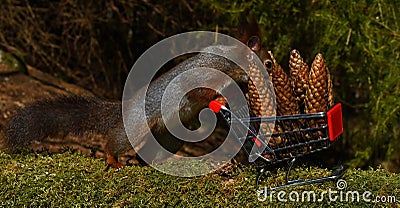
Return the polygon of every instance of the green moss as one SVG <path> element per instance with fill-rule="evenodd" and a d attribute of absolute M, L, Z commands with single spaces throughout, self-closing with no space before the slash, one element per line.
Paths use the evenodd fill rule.
<path fill-rule="evenodd" d="M 228 178 L 224 178 L 215 174 L 209 174 L 204 176 L 189 178 L 183 178 L 166 175 L 149 167 L 141 167 L 137 166 L 127 167 L 117 171 L 113 170 L 104 171 L 104 161 L 69 152 L 60 153 L 48 155 L 31 153 L 25 154 L 15 154 L 11 155 L 0 152 L 0 184 L 2 188 L 0 192 L 0 200 L 1 206 L 92 206 L 108 207 L 137 206 L 145 206 L 158 207 L 162 206 L 197 207 L 240 207 L 246 205 L 251 207 L 260 206 L 282 206 L 291 207 L 300 205 L 306 207 L 318 207 L 322 206 L 329 207 L 347 207 L 351 205 L 344 201 L 330 202 L 327 198 L 321 202 L 311 203 L 301 202 L 281 202 L 275 197 L 262 202 L 257 199 L 257 189 L 261 190 L 264 185 L 273 186 L 283 184 L 285 171 L 280 169 L 275 173 L 271 173 L 270 179 L 259 188 L 255 187 L 256 170 L 251 167 L 238 168 L 230 174 Z M 343 178 L 347 183 L 347 191 L 370 191 L 373 195 L 388 196 L 395 196 L 398 202 L 400 198 L 400 175 L 388 172 L 382 169 L 359 170 L 351 169 L 346 172 Z M 318 194 L 330 189 L 338 191 L 335 182 L 326 182 L 324 183 L 292 187 L 284 189 L 287 193 L 295 192 L 313 191 Z M 328 174 L 327 170 L 312 167 L 296 169 L 293 176 L 307 178 L 322 176 Z M 388 206 L 397 205 L 394 203 L 367 203 L 361 200 L 357 205 L 364 206 Z"/>
<path fill-rule="evenodd" d="M 2 50 L 0 50 L 0 64 L 2 64 L 6 66 L 12 70 L 20 71 L 22 72 L 26 72 L 26 69 L 24 64 L 14 56 L 10 54 L 5 52 Z M 0 107 L 1 109 L 1 104 Z"/>

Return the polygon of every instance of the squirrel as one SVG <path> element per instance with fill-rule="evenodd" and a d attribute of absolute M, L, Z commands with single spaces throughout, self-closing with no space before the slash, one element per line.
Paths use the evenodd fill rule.
<path fill-rule="evenodd" d="M 108 139 L 105 147 L 107 167 L 117 168 L 124 167 L 118 160 L 118 155 L 123 153 L 133 148 L 129 141 L 124 128 L 121 102 L 112 102 L 93 97 L 70 95 L 34 102 L 18 110 L 16 114 L 9 122 L 5 138 L 7 147 L 11 150 L 35 140 L 39 141 L 47 137 L 51 137 L 61 132 L 79 135 L 86 132 L 100 133 Z M 245 88 L 249 79 L 245 71 L 228 59 L 208 53 L 200 53 L 185 60 L 151 82 L 147 90 L 147 96 L 154 102 L 146 102 L 146 111 L 148 118 L 148 124 L 153 135 L 161 145 L 171 153 L 175 153 L 183 146 L 184 142 L 176 138 L 168 132 L 161 116 L 161 100 L 168 81 L 185 71 L 197 67 L 207 67 L 219 70 L 232 78 L 236 83 Z M 193 122 L 198 116 L 200 111 L 208 106 L 209 101 L 222 97 L 214 90 L 203 88 L 196 88 L 188 93 L 181 102 L 180 109 L 180 118 L 184 123 Z M 239 28 L 239 39 L 253 51 L 257 54 L 268 68 L 273 60 L 261 46 L 261 36 L 257 23 L 244 21 Z M 145 152 L 154 156 L 158 153 Z M 225 51 L 231 48 L 221 46 Z M 148 151 L 144 146 L 140 151 Z M 135 120 L 144 118 L 131 118 Z"/>

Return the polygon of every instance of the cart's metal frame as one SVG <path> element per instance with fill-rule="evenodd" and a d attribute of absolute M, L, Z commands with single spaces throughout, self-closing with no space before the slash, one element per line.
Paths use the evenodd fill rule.
<path fill-rule="evenodd" d="M 271 190 L 297 185 L 301 185 L 338 179 L 345 173 L 347 166 L 341 165 L 336 167 L 329 176 L 306 180 L 302 179 L 292 180 L 289 179 L 290 173 L 297 158 L 309 154 L 327 149 L 334 141 L 338 139 L 343 132 L 342 113 L 342 108 L 340 102 L 325 112 L 305 114 L 265 117 L 243 117 L 235 114 L 226 107 L 217 101 L 210 101 L 209 108 L 215 112 L 221 114 L 229 125 L 236 123 L 248 129 L 248 136 L 238 138 L 242 145 L 242 149 L 248 156 L 250 162 L 257 166 L 259 170 L 256 182 L 258 187 L 261 179 L 265 174 L 266 167 L 271 164 L 288 161 L 286 176 L 286 182 L 283 186 L 270 187 Z M 259 128 L 261 123 L 270 128 L 265 131 Z"/>

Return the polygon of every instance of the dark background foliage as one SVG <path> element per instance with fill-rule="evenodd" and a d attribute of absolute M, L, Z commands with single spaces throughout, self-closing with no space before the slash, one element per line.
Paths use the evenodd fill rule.
<path fill-rule="evenodd" d="M 344 104 L 345 132 L 339 153 L 346 156 L 350 164 L 356 167 L 363 167 L 381 165 L 395 171 L 399 171 L 400 151 L 399 131 L 400 127 L 400 60 L 399 1 L 325 1 L 321 0 L 305 1 L 220 0 L 216 1 L 206 0 L 199 1 L 179 0 L 156 1 L 152 0 L 139 1 L 119 0 L 89 0 L 85 1 L 71 0 L 43 1 L 7 0 L 0 3 L 0 47 L 20 58 L 23 62 L 55 76 L 88 89 L 101 97 L 116 99 L 121 97 L 125 78 L 136 59 L 149 47 L 162 39 L 181 32 L 197 30 L 210 30 L 231 34 L 235 33 L 239 17 L 244 11 L 255 17 L 261 27 L 265 47 L 273 52 L 282 66 L 287 68 L 289 51 L 293 48 L 299 49 L 309 65 L 318 51 L 324 55 L 334 79 L 334 91 L 336 100 Z"/>

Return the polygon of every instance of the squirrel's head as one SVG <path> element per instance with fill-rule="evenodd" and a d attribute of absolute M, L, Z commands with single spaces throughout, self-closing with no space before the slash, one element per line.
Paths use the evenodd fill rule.
<path fill-rule="evenodd" d="M 270 73 L 271 70 L 274 64 L 273 59 L 266 49 L 262 47 L 262 41 L 261 34 L 258 23 L 257 22 L 254 18 L 251 18 L 249 22 L 247 19 L 247 15 L 245 16 L 241 16 L 240 18 L 240 22 L 238 30 L 239 31 L 238 38 L 238 39 L 249 47 L 252 51 L 256 53 L 263 63 L 264 66 L 266 70 Z"/>

